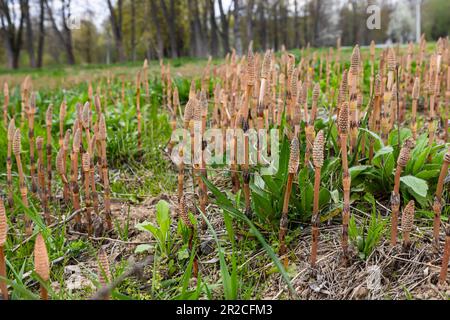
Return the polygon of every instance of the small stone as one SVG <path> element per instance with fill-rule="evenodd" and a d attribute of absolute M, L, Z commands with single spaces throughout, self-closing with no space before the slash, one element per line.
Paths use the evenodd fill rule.
<path fill-rule="evenodd" d="M 367 288 L 363 287 L 361 285 L 354 289 L 353 294 L 354 298 L 359 300 L 361 299 L 365 299 L 369 293 Z"/>
<path fill-rule="evenodd" d="M 202 255 L 208 255 L 214 251 L 214 242 L 211 238 L 211 240 L 207 240 L 202 242 L 200 245 L 200 251 Z"/>

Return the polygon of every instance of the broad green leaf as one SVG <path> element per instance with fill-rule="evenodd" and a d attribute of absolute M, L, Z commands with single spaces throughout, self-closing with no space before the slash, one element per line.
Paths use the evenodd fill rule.
<path fill-rule="evenodd" d="M 415 176 L 418 178 L 426 180 L 438 177 L 440 173 L 440 170 L 436 169 L 434 170 L 423 170 L 417 173 Z"/>
<path fill-rule="evenodd" d="M 430 152 L 431 148 L 432 147 L 426 147 L 419 155 L 419 156 L 412 159 L 409 161 L 413 161 L 413 168 L 412 172 L 413 174 L 417 174 L 422 167 L 426 160 Z"/>
<path fill-rule="evenodd" d="M 372 166 L 366 165 L 357 165 L 359 166 L 354 166 L 350 168 L 349 167 L 349 172 L 352 180 L 354 179 L 361 173 L 367 169 L 371 167 Z"/>
<path fill-rule="evenodd" d="M 401 182 L 403 183 L 409 188 L 417 194 L 422 197 L 426 197 L 427 196 L 428 186 L 426 181 L 424 180 L 411 175 L 407 175 L 409 176 L 404 176 L 400 178 Z"/>

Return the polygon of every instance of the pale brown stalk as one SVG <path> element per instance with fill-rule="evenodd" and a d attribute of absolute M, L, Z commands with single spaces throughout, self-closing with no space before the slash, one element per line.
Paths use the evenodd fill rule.
<path fill-rule="evenodd" d="M 69 184 L 66 173 L 65 166 L 65 153 L 63 148 L 61 148 L 58 152 L 56 158 L 56 168 L 60 176 L 64 186 L 63 187 L 63 197 L 65 202 L 68 203 L 70 198 L 69 191 Z"/>
<path fill-rule="evenodd" d="M 450 104 L 450 66 L 448 66 L 447 69 L 447 87 L 445 95 L 445 101 L 446 99 L 445 108 L 445 112 L 443 117 L 444 127 L 444 142 L 448 141 L 449 122 Z"/>
<path fill-rule="evenodd" d="M 28 208 L 28 199 L 27 195 L 28 191 L 25 182 L 25 177 L 21 160 L 21 136 L 20 129 L 16 129 L 13 140 L 13 152 L 15 156 L 19 175 L 19 187 L 22 201 L 24 206 Z M 30 218 L 25 214 L 24 218 L 25 224 L 25 232 L 28 237 L 32 234 L 32 224 Z"/>
<path fill-rule="evenodd" d="M 411 127 L 413 138 L 414 139 L 418 138 L 417 137 L 417 119 L 416 121 L 417 113 L 417 109 L 418 101 L 420 94 L 420 79 L 416 77 L 414 81 L 414 83 L 412 91 L 412 110 L 411 123 Z"/>
<path fill-rule="evenodd" d="M 91 186 L 91 193 L 94 211 L 97 215 L 98 217 L 99 213 L 99 203 L 98 194 L 96 190 L 95 173 L 95 167 L 94 163 L 95 151 L 96 138 L 96 134 L 94 132 L 94 134 L 89 142 L 88 152 L 91 156 L 90 157 L 90 163 L 89 178 Z"/>
<path fill-rule="evenodd" d="M 442 260 L 441 271 L 440 270 L 439 283 L 441 284 L 445 284 L 447 279 L 448 269 L 450 257 L 450 225 L 447 225 L 446 231 L 445 244 Z"/>
<path fill-rule="evenodd" d="M 371 67 L 370 84 L 370 96 L 372 96 L 373 92 L 373 87 L 375 79 L 375 42 L 372 40 L 370 44 L 370 63 Z"/>
<path fill-rule="evenodd" d="M 320 185 L 321 175 L 321 167 L 323 166 L 324 158 L 324 134 L 321 130 L 317 135 L 313 147 L 313 162 L 315 169 L 314 192 L 313 212 L 312 217 L 312 235 L 311 258 L 311 266 L 315 267 L 317 259 L 317 255 L 319 239 L 319 227 L 320 223 L 319 204 Z"/>
<path fill-rule="evenodd" d="M 342 246 L 344 257 L 348 257 L 348 226 L 350 218 L 350 193 L 351 179 L 349 173 L 348 167 L 347 148 L 347 142 L 349 122 L 349 114 L 348 103 L 344 102 L 340 111 L 339 116 L 338 122 L 340 143 L 342 163 L 343 174 L 342 178 L 343 184 L 343 195 L 344 200 L 342 218 Z"/>
<path fill-rule="evenodd" d="M 7 153 L 7 175 L 8 197 L 8 205 L 11 209 L 14 205 L 13 195 L 12 174 L 12 155 L 13 141 L 16 128 L 15 129 L 15 124 L 14 119 L 11 119 L 8 127 L 7 138 L 8 142 Z"/>
<path fill-rule="evenodd" d="M 67 128 L 63 141 L 63 145 L 61 149 L 62 154 L 61 157 L 61 164 L 59 168 L 58 169 L 59 174 L 60 174 L 64 184 L 63 189 L 63 196 L 66 203 L 67 204 L 69 203 L 70 199 L 70 186 L 67 177 L 67 158 L 69 154 L 70 150 L 70 144 L 71 130 Z"/>
<path fill-rule="evenodd" d="M 450 162 L 450 148 L 445 155 L 444 159 L 438 180 L 433 207 L 434 215 L 433 234 L 435 247 L 439 249 L 439 237 L 441 222 L 441 214 L 443 202 L 445 203 L 444 199 L 442 199 L 442 195 L 443 191 L 444 181 L 448 173 L 449 166 Z"/>
<path fill-rule="evenodd" d="M 64 135 L 64 125 L 67 109 L 66 102 L 64 99 L 60 106 L 59 119 L 59 147 L 61 148 L 63 147 Z"/>
<path fill-rule="evenodd" d="M 34 196 L 37 192 L 37 188 L 35 160 L 35 146 L 34 127 L 36 108 L 36 97 L 34 91 L 31 95 L 30 102 L 27 109 L 28 127 L 29 146 L 30 158 L 30 169 L 31 191 Z"/>
<path fill-rule="evenodd" d="M 81 129 L 73 129 L 77 131 L 75 131 L 73 139 L 72 151 L 70 156 L 71 158 L 71 180 L 70 185 L 71 183 L 72 200 L 73 206 L 76 211 L 78 211 L 81 209 L 80 202 L 79 190 L 78 179 L 78 160 L 80 151 L 81 133 Z M 80 230 L 81 227 L 81 215 L 79 212 L 75 217 L 75 227 Z"/>
<path fill-rule="evenodd" d="M 136 76 L 136 102 L 137 122 L 137 130 L 138 130 L 137 135 L 138 151 L 140 155 L 142 151 L 142 119 L 140 103 L 140 91 L 141 73 L 139 70 Z"/>
<path fill-rule="evenodd" d="M 145 59 L 143 65 L 143 79 L 145 91 L 146 96 L 149 97 L 149 89 L 148 72 L 148 63 L 147 59 Z"/>
<path fill-rule="evenodd" d="M 249 135 L 248 137 L 249 121 L 248 117 L 252 106 L 251 104 L 252 98 L 253 89 L 255 85 L 255 60 L 252 48 L 251 44 L 248 49 L 246 71 L 247 80 L 245 96 L 245 100 L 243 106 L 241 110 L 242 122 L 242 128 L 244 132 L 244 163 L 242 166 L 242 174 L 244 185 L 243 189 L 244 193 L 245 201 L 245 213 L 248 217 L 252 214 L 250 195 L 250 187 L 249 185 L 250 181 L 249 162 Z"/>
<path fill-rule="evenodd" d="M 112 230 L 111 207 L 110 192 L 109 177 L 107 159 L 106 148 L 107 132 L 105 118 L 101 113 L 99 123 L 98 139 L 101 143 L 101 154 L 102 172 L 104 187 L 104 196 L 105 214 L 105 218 L 107 226 L 107 230 Z"/>
<path fill-rule="evenodd" d="M 382 80 L 380 74 L 377 74 L 375 78 L 374 87 L 374 105 L 371 118 L 370 127 L 371 131 L 376 132 L 374 133 L 379 133 L 381 122 L 380 124 L 381 108 L 381 104 L 382 84 Z M 373 158 L 374 152 L 374 139 L 371 137 L 369 141 L 369 162 L 371 163 Z"/>
<path fill-rule="evenodd" d="M 86 218 L 88 226 L 87 228 L 88 232 L 88 235 L 91 236 L 92 234 L 92 209 L 91 192 L 90 187 L 91 181 L 90 177 L 91 159 L 90 154 L 87 152 L 82 155 L 82 169 L 84 176 L 84 184 L 85 198 L 86 214 Z"/>
<path fill-rule="evenodd" d="M 265 102 L 266 96 L 267 84 L 269 80 L 270 71 L 271 65 L 271 51 L 267 50 L 264 57 L 261 70 L 260 81 L 260 85 L 258 101 L 257 106 L 257 130 L 262 130 L 264 127 L 264 113 L 266 109 L 266 100 Z M 261 150 L 260 141 L 258 141 L 258 162 L 261 163 Z"/>
<path fill-rule="evenodd" d="M 410 138 L 404 142 L 404 144 L 401 149 L 397 160 L 397 164 L 395 176 L 394 181 L 394 188 L 390 198 L 391 206 L 391 237 L 390 242 L 391 246 L 395 246 L 397 244 L 398 224 L 400 204 L 400 192 L 399 194 L 400 186 L 400 179 L 402 171 L 406 166 L 410 158 L 411 150 L 414 146 L 414 140 Z"/>
<path fill-rule="evenodd" d="M 300 153 L 300 149 L 298 137 L 294 136 L 291 142 L 290 151 L 289 163 L 288 170 L 288 178 L 284 195 L 283 209 L 280 221 L 279 241 L 280 245 L 279 252 L 279 256 L 283 258 L 284 266 L 287 267 L 288 266 L 287 247 L 285 243 L 285 239 L 288 229 L 288 212 L 290 195 L 292 190 L 292 186 L 293 180 L 298 170 Z"/>
<path fill-rule="evenodd" d="M 46 112 L 46 117 L 47 141 L 46 145 L 47 159 L 47 189 L 48 199 L 52 199 L 53 198 L 52 193 L 52 135 L 51 131 L 52 127 L 52 120 L 53 106 L 50 104 Z"/>

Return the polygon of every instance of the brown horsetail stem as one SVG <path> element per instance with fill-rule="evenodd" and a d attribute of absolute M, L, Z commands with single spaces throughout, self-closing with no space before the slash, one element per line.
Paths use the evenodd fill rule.
<path fill-rule="evenodd" d="M 86 208 L 86 220 L 88 225 L 87 229 L 88 231 L 88 235 L 91 236 L 92 234 L 92 211 L 91 190 L 90 191 L 91 184 L 90 173 L 91 163 L 91 159 L 90 154 L 87 152 L 82 155 L 82 169 L 84 177 L 85 204 Z"/>
<path fill-rule="evenodd" d="M 138 132 L 137 133 L 138 152 L 142 152 L 142 119 L 140 103 L 140 89 L 141 77 L 141 73 L 139 70 L 136 76 L 136 102 L 137 122 L 137 128 Z"/>
<path fill-rule="evenodd" d="M 402 221 L 403 243 L 403 247 L 405 250 L 409 248 L 410 244 L 410 233 L 412 229 L 414 224 L 415 204 L 414 200 L 410 200 L 403 210 L 402 217 Z"/>
<path fill-rule="evenodd" d="M 433 206 L 434 216 L 433 235 L 434 239 L 434 243 L 437 249 L 439 246 L 439 238 L 441 222 L 441 214 L 443 202 L 445 203 L 444 199 L 442 199 L 443 188 L 445 179 L 448 173 L 449 166 L 450 162 L 450 147 L 444 156 L 444 157 L 442 166 L 438 180 L 436 190 L 434 202 Z"/>
<path fill-rule="evenodd" d="M 37 164 L 38 170 L 38 188 L 45 219 L 47 226 L 51 224 L 50 210 L 48 204 L 48 195 L 46 185 L 45 177 L 44 154 L 43 150 L 44 140 L 40 135 L 36 140 L 36 147 L 38 155 L 38 166 Z"/>
<path fill-rule="evenodd" d="M 64 134 L 64 125 L 67 109 L 66 102 L 64 99 L 60 106 L 59 115 L 59 146 L 60 148 L 63 146 Z"/>
<path fill-rule="evenodd" d="M 63 190 L 63 194 L 66 204 L 68 204 L 70 200 L 70 186 L 68 182 L 67 175 L 67 158 L 69 154 L 70 150 L 70 146 L 71 130 L 67 128 L 63 141 L 62 152 L 62 162 L 61 162 L 63 166 L 58 169 L 59 173 L 60 174 L 64 184 Z"/>
<path fill-rule="evenodd" d="M 76 211 L 79 211 L 81 208 L 80 203 L 79 188 L 77 180 L 78 180 L 78 160 L 80 151 L 81 135 L 81 131 L 78 127 L 78 130 L 74 125 L 74 130 L 76 130 L 74 134 L 72 146 L 71 159 L 71 178 L 70 185 L 71 183 L 72 200 L 73 206 Z M 75 217 L 76 228 L 78 229 L 81 228 L 81 216 L 79 212 Z"/>
<path fill-rule="evenodd" d="M 243 188 L 245 200 L 245 214 L 250 217 L 252 213 L 251 205 L 250 192 L 250 183 L 249 160 L 249 135 L 248 137 L 249 121 L 248 117 L 252 107 L 252 103 L 253 89 L 255 85 L 256 76 L 255 63 L 255 58 L 252 47 L 252 43 L 250 43 L 248 50 L 247 56 L 246 71 L 247 81 L 244 101 L 243 106 L 241 109 L 242 123 L 242 127 L 244 134 L 244 163 L 242 166 L 242 176 L 244 185 Z"/>
<path fill-rule="evenodd" d="M 7 238 L 8 227 L 7 222 L 6 212 L 3 201 L 0 197 L 0 277 L 6 278 L 7 276 L 4 250 L 4 246 L 6 242 Z M 0 296 L 4 300 L 8 300 L 8 292 L 6 282 L 0 278 Z"/>
<path fill-rule="evenodd" d="M 36 273 L 44 283 L 48 283 L 50 278 L 50 266 L 48 254 L 45 242 L 43 237 L 40 232 L 36 238 L 35 242 L 34 253 L 34 257 L 35 271 Z M 48 300 L 48 293 L 45 286 L 42 282 L 40 285 L 40 295 L 42 300 Z"/>
<path fill-rule="evenodd" d="M 13 152 L 15 156 L 19 175 L 19 187 L 22 201 L 24 206 L 28 209 L 28 197 L 27 195 L 28 191 L 27 187 L 25 183 L 25 177 L 21 160 L 21 136 L 20 129 L 16 129 L 14 134 L 13 143 Z M 32 224 L 30 219 L 25 213 L 24 217 L 25 227 L 25 232 L 28 237 L 32 234 Z"/>
<path fill-rule="evenodd" d="M 259 95 L 258 99 L 257 110 L 257 130 L 263 129 L 264 125 L 264 112 L 266 108 L 266 103 L 265 101 L 267 84 L 269 80 L 269 77 L 271 65 L 271 51 L 267 50 L 264 56 L 261 68 L 260 83 Z M 261 158 L 261 146 L 258 149 L 258 162 Z M 259 145 L 261 143 L 258 141 Z"/>
<path fill-rule="evenodd" d="M 107 131 L 105 118 L 103 112 L 100 116 L 98 133 L 98 137 L 97 137 L 101 144 L 101 154 L 102 174 L 104 186 L 104 196 L 105 214 L 105 218 L 107 226 L 107 231 L 112 229 L 111 209 L 110 190 L 107 157 L 106 149 L 107 145 Z"/>
<path fill-rule="evenodd" d="M 447 68 L 447 86 L 445 94 L 445 112 L 443 117 L 444 127 L 444 141 L 447 142 L 448 140 L 449 123 L 450 105 L 450 64 Z"/>
<path fill-rule="evenodd" d="M 13 195 L 12 174 L 12 151 L 14 135 L 16 129 L 15 126 L 14 119 L 11 119 L 8 127 L 7 138 L 8 143 L 7 152 L 7 176 L 8 198 L 8 205 L 11 209 L 14 205 Z"/>
<path fill-rule="evenodd" d="M 319 239 L 319 227 L 320 223 L 319 206 L 319 194 L 320 190 L 321 170 L 324 160 L 324 134 L 322 130 L 317 134 L 314 142 L 312 154 L 315 171 L 314 190 L 313 215 L 312 213 L 312 235 L 311 258 L 311 266 L 315 267 L 317 259 L 317 255 Z"/>
<path fill-rule="evenodd" d="M 193 175 L 193 179 L 197 186 L 197 192 L 199 197 L 200 209 L 203 214 L 206 215 L 206 207 L 205 198 L 203 194 L 204 188 L 203 186 L 204 184 L 202 177 L 201 177 L 203 165 L 203 143 L 202 139 L 203 135 L 202 110 L 201 100 L 200 102 L 197 98 L 193 110 L 192 119 L 191 126 L 192 124 L 191 133 L 191 141 L 194 141 L 195 137 L 200 136 L 199 141 L 194 142 L 192 145 L 193 149 L 195 144 L 200 144 L 200 150 L 196 150 L 192 149 L 192 154 L 194 158 Z M 207 226 L 205 219 L 202 220 L 201 228 L 205 230 Z M 200 133 L 197 135 L 194 133 L 196 132 Z"/>
<path fill-rule="evenodd" d="M 382 79 L 380 74 L 376 74 L 374 82 L 374 105 L 371 118 L 370 124 L 370 128 L 373 132 L 378 133 L 380 129 L 381 104 L 382 86 Z M 369 146 L 369 162 L 372 163 L 374 152 L 374 139 L 370 137 Z"/>
<path fill-rule="evenodd" d="M 36 175 L 35 158 L 35 147 L 34 126 L 36 110 L 36 96 L 34 92 L 33 92 L 27 109 L 28 127 L 29 146 L 30 158 L 30 164 L 31 192 L 36 195 L 37 189 Z"/>
<path fill-rule="evenodd" d="M 91 156 L 90 159 L 90 163 L 89 178 L 91 186 L 91 192 L 94 211 L 97 215 L 98 217 L 99 211 L 99 202 L 95 179 L 95 165 L 94 165 L 95 147 L 97 138 L 95 133 L 94 133 L 89 142 L 89 146 L 88 151 Z"/>
<path fill-rule="evenodd" d="M 5 127 L 9 126 L 8 125 L 8 114 L 9 96 L 9 92 L 8 83 L 6 82 L 5 81 L 3 89 L 4 97 L 3 114 L 3 118 Z"/>
<path fill-rule="evenodd" d="M 67 178 L 66 171 L 65 156 L 65 152 L 63 148 L 61 148 L 58 152 L 56 158 L 56 167 L 57 171 L 60 176 L 63 183 L 63 197 L 65 202 L 67 203 L 70 201 L 70 197 L 69 190 L 70 190 L 69 186 L 69 182 Z"/>
<path fill-rule="evenodd" d="M 404 144 L 401 149 L 397 160 L 397 164 L 394 181 L 394 189 L 391 195 L 391 200 L 390 198 L 391 206 L 391 240 L 390 242 L 391 246 L 395 246 L 397 244 L 398 224 L 400 204 L 400 192 L 399 194 L 400 186 L 400 179 L 402 171 L 406 166 L 410 158 L 411 151 L 414 147 L 414 140 L 410 138 L 405 140 Z"/>
<path fill-rule="evenodd" d="M 52 132 L 51 134 L 52 126 L 53 106 L 50 104 L 46 112 L 46 128 L 47 140 L 46 144 L 47 162 L 47 190 L 48 198 L 51 199 L 53 198 L 52 193 Z"/>
<path fill-rule="evenodd" d="M 445 230 L 446 235 L 445 240 L 445 245 L 442 260 L 441 270 L 440 272 L 439 281 L 440 285 L 445 283 L 447 279 L 448 269 L 450 257 L 450 224 L 447 224 L 446 231 Z"/>
<path fill-rule="evenodd" d="M 108 285 L 112 280 L 112 279 L 108 257 L 104 249 L 100 247 L 98 254 L 98 268 L 97 273 L 99 282 L 102 287 L 104 287 Z M 108 293 L 104 298 L 104 300 L 108 300 L 110 299 L 110 295 Z"/>
<path fill-rule="evenodd" d="M 420 79 L 416 77 L 414 81 L 414 83 L 412 93 L 412 108 L 411 123 L 411 127 L 413 138 L 414 139 L 418 138 L 417 137 L 417 122 L 416 118 L 417 114 L 417 106 L 420 94 Z"/>
<path fill-rule="evenodd" d="M 288 266 L 287 247 L 285 243 L 285 238 L 287 233 L 288 227 L 288 212 L 290 195 L 292 190 L 292 185 L 294 177 L 298 170 L 299 164 L 300 150 L 300 146 L 298 138 L 294 136 L 291 142 L 290 148 L 290 152 L 288 168 L 288 177 L 285 191 L 284 196 L 283 208 L 281 217 L 280 221 L 279 242 L 279 256 L 283 258 L 285 268 Z"/>
<path fill-rule="evenodd" d="M 343 253 L 345 257 L 348 255 L 348 226 L 350 218 L 350 194 L 351 178 L 349 174 L 348 166 L 347 149 L 347 142 L 349 122 L 349 115 L 348 102 L 343 102 L 339 115 L 338 122 L 339 133 L 341 153 L 343 174 L 342 178 L 343 186 L 343 193 L 344 199 L 342 219 L 342 245 Z"/>

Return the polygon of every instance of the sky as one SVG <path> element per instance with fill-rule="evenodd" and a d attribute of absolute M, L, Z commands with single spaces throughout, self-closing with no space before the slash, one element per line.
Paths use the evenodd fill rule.
<path fill-rule="evenodd" d="M 102 29 L 104 21 L 109 18 L 109 11 L 107 5 L 107 0 L 72 0 L 72 10 L 73 14 L 83 18 L 90 9 L 93 13 L 93 19 L 95 24 L 97 28 Z M 222 0 L 223 8 L 227 13 L 228 9 L 233 7 L 232 4 L 233 0 Z M 219 16 L 219 8 L 218 1 L 215 1 L 215 5 L 216 15 Z M 334 4 L 342 4 L 345 0 L 332 0 Z M 306 0 L 298 0 L 298 3 L 300 6 L 304 4 Z M 292 11 L 294 4 L 294 0 L 287 0 L 292 7 Z M 390 2 L 395 3 L 399 0 L 394 0 L 390 0 Z M 113 4 L 118 0 L 112 0 Z M 401 0 L 399 1 L 411 1 L 409 0 Z M 184 0 L 174 0 L 177 1 L 186 1 Z"/>

